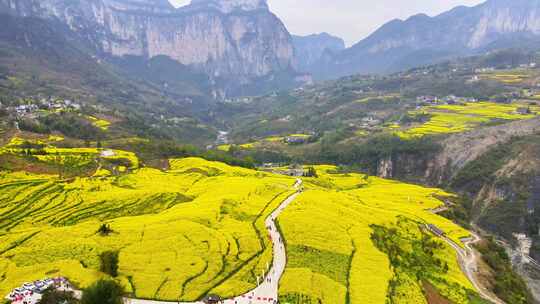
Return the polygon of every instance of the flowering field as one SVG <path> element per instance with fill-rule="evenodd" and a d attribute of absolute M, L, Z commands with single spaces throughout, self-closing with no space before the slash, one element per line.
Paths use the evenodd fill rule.
<path fill-rule="evenodd" d="M 259 273 L 272 258 L 270 245 L 264 226 L 264 219 L 291 191 L 295 180 L 193 158 L 171 161 L 171 169 L 165 172 L 147 168 L 135 169 L 123 175 L 113 176 L 105 172 L 96 177 L 81 177 L 66 181 L 50 176 L 18 173 L 0 173 L 0 294 L 6 294 L 12 288 L 24 282 L 47 277 L 63 275 L 82 288 L 104 275 L 99 272 L 99 254 L 106 251 L 118 251 L 120 259 L 119 280 L 137 297 L 170 300 L 194 300 L 211 291 L 226 296 L 236 295 L 253 288 L 256 281 L 255 273 Z M 106 237 L 96 232 L 102 223 L 109 224 L 113 232 Z"/>
<path fill-rule="evenodd" d="M 404 138 L 417 137 L 432 134 L 436 134 L 457 133 L 471 130 L 481 125 L 495 121 L 508 121 L 528 119 L 534 118 L 540 110 L 537 105 L 530 107 L 532 114 L 517 114 L 518 108 L 527 108 L 528 106 L 521 103 L 501 104 L 490 102 L 481 102 L 477 103 L 470 103 L 462 105 L 439 105 L 426 107 L 410 114 L 430 114 L 430 119 L 426 122 L 403 131 L 398 131 L 395 133 Z"/>
<path fill-rule="evenodd" d="M 109 121 L 102 119 L 97 118 L 92 116 L 86 116 L 93 125 L 99 128 L 104 131 L 107 131 L 109 128 L 111 124 Z"/>
<path fill-rule="evenodd" d="M 108 151 L 104 157 L 102 150 L 89 148 L 59 149 L 45 144 L 36 156 L 42 162 L 57 162 L 62 155 L 81 162 L 93 161 L 98 157 L 129 159 L 130 169 L 118 174 L 100 166 L 93 175 L 64 179 L 54 175 L 0 171 L 0 295 L 25 282 L 46 277 L 65 276 L 81 288 L 106 275 L 100 272 L 100 253 L 116 250 L 119 254 L 119 280 L 134 297 L 165 300 L 195 300 L 208 293 L 215 293 L 228 297 L 241 294 L 255 287 L 256 277 L 272 259 L 271 245 L 263 221 L 293 190 L 295 179 L 226 165 L 197 158 L 171 159 L 168 171 L 141 167 L 135 155 L 124 151 Z M 340 174 L 334 166 L 315 166 L 319 178 L 304 178 L 305 191 L 280 215 L 279 224 L 287 244 L 288 265 L 280 287 L 282 303 L 383 303 L 389 298 L 400 303 L 423 303 L 423 281 L 428 282 L 443 296 L 457 303 L 466 303 L 471 286 L 460 270 L 454 251 L 444 243 L 426 236 L 420 224 L 435 224 L 458 244 L 469 232 L 428 210 L 441 206 L 441 199 L 451 195 L 442 191 L 356 174 Z M 23 140 L 13 139 L 0 153 L 27 153 Z M 110 225 L 112 232 L 105 236 L 97 232 L 102 223 Z M 401 265 L 395 265 L 395 252 L 400 252 Z M 428 246 L 432 255 L 426 255 L 424 246 Z M 419 278 L 415 271 L 427 274 Z"/>
<path fill-rule="evenodd" d="M 451 238 L 461 245 L 460 238 L 470 235 L 467 231 L 447 220 L 428 211 L 443 204 L 437 197 L 450 196 L 442 191 L 356 174 L 337 174 L 332 166 L 318 166 L 319 179 L 305 179 L 306 191 L 280 216 L 279 223 L 286 239 L 289 262 L 279 293 L 284 303 L 385 303 L 392 289 L 394 303 L 425 303 L 421 283 L 408 272 L 414 272 L 414 263 L 401 267 L 391 264 L 388 253 L 376 246 L 373 237 L 376 225 L 394 232 L 382 235 L 405 235 L 392 243 L 405 252 L 404 257 L 422 256 L 422 251 L 416 251 L 415 244 L 428 236 L 418 227 L 427 223 L 434 224 L 445 231 Z M 468 303 L 468 292 L 473 289 L 466 277 L 462 274 L 453 249 L 441 241 L 430 238 L 437 249 L 433 252 L 437 259 L 423 261 L 429 275 L 424 278 L 437 288 L 440 293 L 454 303 Z"/>

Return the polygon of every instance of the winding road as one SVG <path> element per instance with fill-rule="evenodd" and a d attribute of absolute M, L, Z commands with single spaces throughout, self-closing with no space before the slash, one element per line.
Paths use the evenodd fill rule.
<path fill-rule="evenodd" d="M 457 253 L 459 262 L 462 268 L 462 270 L 473 285 L 482 298 L 496 304 L 506 304 L 498 298 L 480 283 L 477 278 L 476 274 L 478 271 L 478 256 L 475 249 L 472 246 L 472 245 L 481 241 L 481 238 L 477 235 L 471 231 L 471 238 L 463 241 L 465 248 L 464 249 L 446 236 L 441 238 L 448 243 Z"/>
<path fill-rule="evenodd" d="M 287 261 L 286 250 L 282 237 L 277 227 L 276 222 L 277 217 L 300 195 L 301 191 L 302 180 L 298 179 L 294 186 L 296 192 L 290 196 L 279 205 L 277 209 L 272 212 L 265 221 L 266 226 L 273 245 L 273 263 L 269 270 L 265 275 L 261 274 L 260 283 L 255 289 L 243 295 L 231 299 L 223 300 L 222 303 L 229 304 L 252 304 L 277 303 L 279 282 L 285 270 Z M 202 302 L 170 302 L 136 299 L 124 298 L 124 304 L 171 304 L 175 303 L 182 304 L 205 304 Z"/>
<path fill-rule="evenodd" d="M 467 239 L 463 239 L 462 242 L 465 247 L 465 249 L 449 238 L 445 236 L 438 236 L 452 247 L 457 253 L 458 257 L 458 261 L 464 273 L 482 298 L 496 304 L 507 304 L 497 297 L 480 283 L 476 275 L 478 272 L 478 255 L 476 250 L 471 246 L 481 241 L 481 238 L 473 232 L 471 232 L 471 237 Z M 448 206 L 443 206 L 438 208 L 430 210 L 432 213 L 437 214 L 445 211 L 449 209 Z"/>

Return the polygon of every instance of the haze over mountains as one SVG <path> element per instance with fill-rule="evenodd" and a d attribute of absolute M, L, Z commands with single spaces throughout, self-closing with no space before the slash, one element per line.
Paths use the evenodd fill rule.
<path fill-rule="evenodd" d="M 435 17 L 420 14 L 405 20 L 393 20 L 349 49 L 341 39 L 325 33 L 293 36 L 264 0 L 196 0 L 178 9 L 165 0 L 0 0 L 0 219 L 0 294 L 6 294 L 21 284 L 52 275 L 65 275 L 81 289 L 107 274 L 125 284 L 133 304 L 156 300 L 198 301 L 210 293 L 244 304 L 256 298 L 292 304 L 469 303 L 540 304 L 540 163 L 540 0 L 490 0 L 475 7 L 459 7 Z M 278 230 L 273 223 L 283 208 Z M 484 240 L 468 233 L 477 229 Z M 264 280 L 257 276 L 265 271 L 271 274 Z M 268 271 L 272 260 L 279 270 Z M 16 288 L 10 299 L 22 296 Z"/>
<path fill-rule="evenodd" d="M 150 70 L 140 68 L 159 58 L 174 61 L 184 86 L 199 87 L 202 74 L 206 79 L 202 91 L 211 98 L 220 99 L 244 95 L 254 95 L 278 89 L 294 87 L 311 81 L 310 75 L 319 80 L 336 78 L 359 73 L 386 73 L 457 57 L 478 54 L 500 48 L 536 46 L 540 44 L 540 0 L 491 0 L 475 7 L 459 7 L 435 17 L 420 14 L 405 20 L 390 21 L 368 37 L 349 48 L 345 48 L 343 40 L 325 33 L 301 37 L 291 35 L 279 18 L 270 11 L 265 0 L 195 0 L 189 5 L 175 9 L 167 0 L 107 0 L 70 2 L 66 1 L 0 0 L 0 10 L 19 17 L 33 16 L 65 24 L 86 43 L 85 48 L 92 49 L 90 56 L 112 59 L 131 74 L 145 78 L 159 78 L 158 84 L 168 86 L 179 79 L 168 79 Z"/>
<path fill-rule="evenodd" d="M 33 16 L 60 21 L 68 25 L 70 29 L 87 39 L 96 50 L 98 56 L 134 56 L 142 60 L 150 59 L 159 56 L 166 56 L 181 64 L 208 75 L 216 88 L 215 97 L 223 97 L 229 88 L 232 92 L 241 85 L 248 84 L 255 79 L 281 73 L 294 76 L 294 49 L 290 35 L 280 20 L 269 11 L 265 1 L 216 1 L 196 0 L 190 5 L 176 10 L 167 0 L 131 1 L 117 0 L 83 1 L 77 2 L 61 1 L 1 0 L 0 4 L 3 10 L 19 16 Z M 234 84 L 230 86 L 227 82 L 234 76 Z"/>
<path fill-rule="evenodd" d="M 411 17 L 405 21 L 399 20 L 390 21 L 368 37 L 349 48 L 333 56 L 327 57 L 312 65 L 310 71 L 320 79 L 326 79 L 359 73 L 386 73 L 457 57 L 471 55 L 501 48 L 538 46 L 540 41 L 540 0 L 489 0 L 484 3 L 474 7 L 458 7 L 434 17 L 421 14 Z"/>

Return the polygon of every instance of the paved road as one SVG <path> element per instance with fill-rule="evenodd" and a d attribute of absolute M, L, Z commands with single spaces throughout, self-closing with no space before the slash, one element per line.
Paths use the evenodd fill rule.
<path fill-rule="evenodd" d="M 277 209 L 272 212 L 265 222 L 268 232 L 273 244 L 273 263 L 265 276 L 261 274 L 260 285 L 253 290 L 245 294 L 232 299 L 223 300 L 224 304 L 252 304 L 277 303 L 279 282 L 285 270 L 287 260 L 286 251 L 281 234 L 278 230 L 275 221 L 280 214 L 294 201 L 301 192 L 302 181 L 298 178 L 294 188 L 298 191 L 283 201 Z M 125 299 L 123 303 L 130 304 L 170 304 L 174 303 L 185 304 L 204 304 L 201 302 L 165 302 L 148 300 L 134 299 Z"/>
<path fill-rule="evenodd" d="M 462 269 L 462 270 L 473 285 L 482 298 L 496 304 L 506 304 L 498 298 L 478 281 L 476 274 L 478 271 L 478 256 L 476 250 L 472 246 L 472 245 L 481 241 L 481 238 L 475 233 L 471 232 L 471 238 L 462 241 L 465 247 L 465 250 L 449 238 L 445 236 L 440 237 L 445 241 L 458 253 L 458 260 Z M 446 205 L 436 209 L 430 210 L 432 213 L 437 214 L 449 209 Z"/>
<path fill-rule="evenodd" d="M 483 298 L 493 303 L 498 304 L 505 304 L 505 303 L 484 287 L 478 280 L 476 276 L 478 269 L 478 257 L 476 251 L 472 246 L 474 244 L 482 240 L 480 237 L 474 233 L 471 232 L 472 237 L 470 239 L 463 242 L 466 249 L 464 249 L 447 237 L 442 237 L 448 244 L 454 248 L 458 254 L 458 258 L 463 271 L 480 295 Z"/>

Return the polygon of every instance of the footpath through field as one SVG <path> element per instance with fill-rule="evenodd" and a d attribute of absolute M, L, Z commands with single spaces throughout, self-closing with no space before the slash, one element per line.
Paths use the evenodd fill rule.
<path fill-rule="evenodd" d="M 297 191 L 281 203 L 278 208 L 271 213 L 265 222 L 270 237 L 273 245 L 273 262 L 271 267 L 265 277 L 260 279 L 260 285 L 253 290 L 245 294 L 232 299 L 223 300 L 222 303 L 229 304 L 252 304 L 277 303 L 278 297 L 279 282 L 285 270 L 287 259 L 285 246 L 281 235 L 278 229 L 275 221 L 280 214 L 294 201 L 301 192 L 302 180 L 298 179 L 294 187 Z M 174 303 L 183 304 L 205 304 L 202 302 L 168 302 L 126 298 L 123 303 L 130 304 L 170 304 Z"/>

